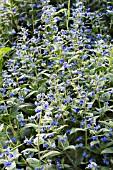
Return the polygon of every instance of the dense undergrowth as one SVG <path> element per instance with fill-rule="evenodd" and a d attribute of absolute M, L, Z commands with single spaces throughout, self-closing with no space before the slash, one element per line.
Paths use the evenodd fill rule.
<path fill-rule="evenodd" d="M 95 1 L 69 1 L 57 1 L 41 0 L 33 1 L 9 0 L 8 3 L 3 3 L 0 9 L 0 75 L 0 153 L 0 169 L 5 170 L 82 170 L 86 169 L 97 170 L 112 170 L 113 166 L 113 41 L 112 37 L 113 21 L 113 2 L 105 0 Z"/>

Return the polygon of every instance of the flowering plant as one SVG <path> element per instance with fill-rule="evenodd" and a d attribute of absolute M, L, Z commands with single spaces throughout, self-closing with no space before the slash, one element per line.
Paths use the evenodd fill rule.
<path fill-rule="evenodd" d="M 21 3 L 21 10 L 18 5 L 20 1 L 12 1 L 8 4 L 4 3 L 1 9 L 2 20 L 1 24 L 2 28 L 5 28 L 1 34 L 2 47 L 0 51 L 4 50 L 8 51 L 1 54 L 5 61 L 1 63 L 2 81 L 0 89 L 1 93 L 0 102 L 0 168 L 8 170 L 50 170 L 57 170 L 61 169 L 68 170 L 81 170 L 85 169 L 98 170 L 111 169 L 113 166 L 113 142 L 112 138 L 113 134 L 112 108 L 113 96 L 113 52 L 112 37 L 109 30 L 104 26 L 105 22 L 104 16 L 108 16 L 108 12 L 112 16 L 113 7 L 111 2 L 103 4 L 104 9 L 103 13 L 99 9 L 95 10 L 83 1 L 79 1 L 71 3 L 70 0 L 61 4 L 60 2 L 55 6 L 48 0 L 45 1 L 41 0 L 35 3 L 32 1 L 26 1 Z M 6 20 L 11 26 L 6 24 Z M 13 22 L 17 24 L 15 28 Z M 110 15 L 110 23 L 112 18 Z"/>

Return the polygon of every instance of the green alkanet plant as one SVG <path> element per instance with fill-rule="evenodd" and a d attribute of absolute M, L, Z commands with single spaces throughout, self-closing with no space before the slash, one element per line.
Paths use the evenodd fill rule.
<path fill-rule="evenodd" d="M 65 3 L 59 3 L 57 7 L 47 0 L 45 1 L 41 0 L 35 2 L 31 1 L 27 1 L 19 3 L 21 1 L 12 1 L 8 4 L 4 3 L 1 10 L 2 20 L 1 24 L 2 28 L 1 37 L 2 47 L 0 50 L 1 54 L 1 58 L 4 58 L 4 63 L 1 59 L 1 77 L 2 75 L 0 91 L 1 92 L 0 103 L 0 168 L 5 170 L 15 170 L 19 169 L 24 170 L 81 170 L 85 169 L 98 170 L 110 170 L 113 166 L 113 139 L 113 125 L 112 116 L 113 108 L 112 104 L 113 100 L 113 49 L 112 38 L 104 25 L 105 21 L 104 16 L 109 14 L 105 12 L 112 12 L 112 3 L 105 4 L 104 13 L 99 10 L 92 10 L 86 2 L 82 1 L 72 2 L 69 0 Z M 12 48 L 7 47 L 8 45 Z M 8 52 L 6 56 L 6 51 Z"/>

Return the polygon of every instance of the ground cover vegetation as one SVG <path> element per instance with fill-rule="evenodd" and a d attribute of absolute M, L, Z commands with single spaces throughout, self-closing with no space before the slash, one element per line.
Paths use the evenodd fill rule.
<path fill-rule="evenodd" d="M 47 0 L 11 0 L 4 1 L 0 7 L 0 170 L 82 170 L 86 169 L 97 170 L 113 170 L 113 4 L 112 0 L 57 0 L 53 1 Z"/>

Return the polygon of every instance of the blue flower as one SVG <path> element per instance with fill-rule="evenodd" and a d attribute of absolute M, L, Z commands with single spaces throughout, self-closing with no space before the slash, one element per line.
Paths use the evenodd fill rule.
<path fill-rule="evenodd" d="M 83 152 L 82 156 L 86 158 L 88 157 L 88 154 L 85 152 Z"/>
<path fill-rule="evenodd" d="M 62 114 L 56 114 L 55 117 L 56 119 L 60 119 L 62 116 Z"/>
<path fill-rule="evenodd" d="M 90 163 L 94 161 L 94 158 L 92 158 L 90 159 L 89 160 Z"/>
<path fill-rule="evenodd" d="M 98 136 L 92 136 L 92 140 L 97 140 L 98 138 Z"/>
<path fill-rule="evenodd" d="M 43 144 L 43 148 L 48 148 L 49 147 L 48 144 Z"/>
<path fill-rule="evenodd" d="M 67 140 L 67 136 L 66 136 L 62 138 L 58 138 L 60 139 L 57 141 L 61 142 L 65 142 L 63 141 Z"/>
<path fill-rule="evenodd" d="M 5 161 L 4 166 L 11 166 L 12 164 L 12 162 L 6 162 Z"/>
<path fill-rule="evenodd" d="M 20 102 L 23 102 L 24 100 L 24 98 L 22 97 L 20 97 L 18 98 Z"/>
<path fill-rule="evenodd" d="M 54 119 L 51 124 L 54 125 L 59 125 L 59 123 L 55 120 L 57 119 Z"/>
<path fill-rule="evenodd" d="M 20 122 L 20 126 L 23 127 L 25 126 L 25 123 L 24 122 Z"/>
<path fill-rule="evenodd" d="M 60 64 L 64 63 L 64 59 L 63 57 L 60 61 Z"/>
<path fill-rule="evenodd" d="M 13 142 L 16 142 L 17 140 L 15 137 L 11 139 Z"/>
<path fill-rule="evenodd" d="M 79 113 L 78 112 L 81 110 L 78 108 L 73 108 L 75 112 Z"/>
<path fill-rule="evenodd" d="M 109 156 L 105 154 L 104 156 L 103 154 L 104 158 L 108 158 Z"/>
<path fill-rule="evenodd" d="M 86 43 L 86 48 L 89 49 L 93 48 L 90 46 L 92 45 L 87 44 Z"/>
<path fill-rule="evenodd" d="M 88 164 L 87 168 L 92 168 L 90 169 L 95 168 L 97 167 L 97 164 L 94 162 L 90 162 L 92 163 Z"/>
<path fill-rule="evenodd" d="M 77 141 L 82 140 L 82 136 L 80 136 L 76 139 Z"/>
<path fill-rule="evenodd" d="M 43 109 L 47 109 L 48 107 L 48 102 L 45 102 L 44 107 Z"/>
<path fill-rule="evenodd" d="M 107 165 L 109 165 L 109 161 L 105 160 L 102 161 Z"/>
<path fill-rule="evenodd" d="M 92 98 L 95 94 L 95 92 L 93 90 L 90 95 Z"/>
<path fill-rule="evenodd" d="M 75 146 L 76 148 L 85 146 L 82 144 L 84 143 L 79 143 L 81 144 L 76 144 Z"/>
<path fill-rule="evenodd" d="M 71 131 L 69 128 L 67 131 L 66 129 L 66 134 L 70 133 Z"/>
<path fill-rule="evenodd" d="M 105 136 L 100 139 L 100 140 L 104 142 L 108 142 L 110 140 Z"/>
<path fill-rule="evenodd" d="M 80 99 L 79 102 L 79 103 L 81 106 L 84 102 L 84 100 Z"/>
<path fill-rule="evenodd" d="M 28 140 L 24 140 L 24 143 L 28 145 L 31 145 L 32 143 L 32 141 Z"/>
<path fill-rule="evenodd" d="M 30 117 L 30 120 L 33 121 L 36 119 L 34 117 Z"/>
<path fill-rule="evenodd" d="M 94 129 L 95 131 L 100 129 L 100 125 L 98 125 L 94 127 Z"/>
<path fill-rule="evenodd" d="M 10 158 L 14 157 L 15 156 L 11 153 L 9 154 Z"/>
<path fill-rule="evenodd" d="M 52 148 L 56 148 L 56 144 L 54 142 L 52 145 Z"/>
<path fill-rule="evenodd" d="M 27 156 L 30 158 L 32 158 L 34 155 L 32 153 Z"/>
<path fill-rule="evenodd" d="M 37 4 L 32 4 L 33 9 L 34 8 L 37 8 Z"/>
<path fill-rule="evenodd" d="M 75 120 L 74 116 L 73 118 L 72 116 L 71 121 L 73 121 L 74 123 Z"/>

